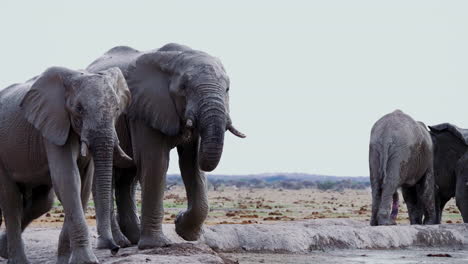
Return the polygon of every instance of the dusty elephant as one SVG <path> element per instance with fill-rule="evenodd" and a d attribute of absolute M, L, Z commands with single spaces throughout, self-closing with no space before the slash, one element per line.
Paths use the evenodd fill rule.
<path fill-rule="evenodd" d="M 130 94 L 122 73 L 117 67 L 94 74 L 84 71 L 77 71 L 59 67 L 51 67 L 40 75 L 24 83 L 12 85 L 0 92 L 0 200 L 0 204 L 5 219 L 6 229 L 0 240 L 0 256 L 8 258 L 8 263 L 27 263 L 21 234 L 31 221 L 48 211 L 52 206 L 54 198 L 52 187 L 65 209 L 65 220 L 59 240 L 58 263 L 98 263 L 88 240 L 89 235 L 83 209 L 90 195 L 93 180 L 95 187 L 95 205 L 98 218 L 98 246 L 115 250 L 119 249 L 112 238 L 109 215 L 110 209 L 113 157 L 119 165 L 127 166 L 133 162 L 119 146 L 114 124 L 129 102 Z"/>
<path fill-rule="evenodd" d="M 391 218 L 391 209 L 397 189 L 401 186 L 404 199 L 407 205 L 411 224 L 420 224 L 423 217 L 425 224 L 436 224 L 436 218 L 434 202 L 433 146 L 429 132 L 423 123 L 417 122 L 399 110 L 397 110 L 384 116 L 376 122 L 372 128 L 369 149 L 369 158 L 370 176 L 372 191 L 372 210 L 371 225 L 387 225 L 394 224 Z"/>
<path fill-rule="evenodd" d="M 207 216 L 209 210 L 206 189 L 206 179 L 203 171 L 213 171 L 220 161 L 223 148 L 225 130 L 230 130 L 235 136 L 246 137 L 233 127 L 229 114 L 229 79 L 221 62 L 216 58 L 204 52 L 195 50 L 179 44 L 168 44 L 159 49 L 143 52 L 127 47 L 116 47 L 110 50 L 91 64 L 87 69 L 93 72 L 116 66 L 122 70 L 132 93 L 132 101 L 127 114 L 119 119 L 118 130 L 123 149 L 131 153 L 137 167 L 137 171 L 127 170 L 117 170 L 115 180 L 118 221 L 125 236 L 133 243 L 138 243 L 140 249 L 162 246 L 171 243 L 162 232 L 163 208 L 163 200 L 170 149 L 177 147 L 180 171 L 186 188 L 188 203 L 187 211 L 180 212 L 175 221 L 177 233 L 186 240 L 195 240 L 199 237 L 202 225 Z M 140 179 L 142 186 L 142 211 L 140 232 L 133 194 L 135 179 Z"/>
<path fill-rule="evenodd" d="M 435 194 L 435 198 L 437 218 L 437 223 L 441 223 L 442 213 L 445 205 L 452 197 L 456 197 L 456 204 L 462 215 L 464 223 L 468 223 L 468 186 L 466 186 L 468 179 L 468 130 L 459 128 L 457 126 L 447 123 L 437 125 L 429 126 L 432 139 L 434 146 L 434 175 L 436 187 Z"/>

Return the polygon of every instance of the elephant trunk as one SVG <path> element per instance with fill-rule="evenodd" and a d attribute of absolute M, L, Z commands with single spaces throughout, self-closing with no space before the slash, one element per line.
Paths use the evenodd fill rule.
<path fill-rule="evenodd" d="M 93 182 L 93 195 L 95 203 L 97 225 L 98 237 L 98 248 L 109 248 L 113 254 L 118 253 L 119 247 L 114 240 L 111 231 L 111 226 L 110 215 L 112 203 L 112 183 L 113 161 L 113 155 L 115 147 L 115 139 L 112 133 L 100 133 L 101 136 L 96 137 L 90 141 L 90 150 L 93 156 L 95 170 Z"/>
<path fill-rule="evenodd" d="M 199 122 L 199 130 L 201 141 L 199 151 L 199 167 L 204 171 L 213 171 L 217 166 L 221 158 L 224 142 L 224 135 L 226 130 L 227 120 L 227 116 L 223 100 L 221 96 L 211 96 L 201 101 L 198 116 Z"/>

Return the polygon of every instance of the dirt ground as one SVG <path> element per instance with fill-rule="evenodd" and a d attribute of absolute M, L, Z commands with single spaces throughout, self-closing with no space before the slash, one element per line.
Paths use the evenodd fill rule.
<path fill-rule="evenodd" d="M 322 191 L 314 189 L 291 190 L 273 189 L 239 189 L 235 187 L 226 187 L 217 191 L 209 190 L 210 213 L 206 221 L 206 225 L 223 224 L 241 224 L 272 223 L 283 221 L 329 218 L 348 218 L 366 222 L 370 221 L 371 205 L 371 196 L 370 189 L 364 190 L 347 190 L 343 192 L 329 191 Z M 187 201 L 184 187 L 176 186 L 165 192 L 165 214 L 164 223 L 173 223 L 178 212 L 186 208 Z M 32 227 L 60 227 L 64 219 L 63 209 L 58 202 L 52 211 L 33 222 Z M 452 199 L 445 208 L 442 223 L 462 223 L 462 218 Z M 406 207 L 400 194 L 400 209 L 397 221 L 400 224 L 409 224 Z M 95 225 L 94 205 L 91 200 L 87 214 L 88 222 L 91 226 Z M 137 194 L 139 207 L 141 206 L 141 202 Z"/>
<path fill-rule="evenodd" d="M 270 224 L 285 224 L 299 228 L 297 221 L 325 221 L 324 224 L 316 223 L 309 226 L 310 230 L 331 229 L 332 233 L 343 234 L 350 228 L 356 228 L 351 237 L 355 237 L 360 232 L 367 232 L 367 225 L 370 219 L 371 197 L 370 190 L 348 190 L 341 192 L 310 189 L 294 190 L 270 189 L 240 189 L 233 187 L 227 187 L 216 191 L 209 191 L 210 211 L 206 224 L 211 231 L 205 235 L 205 239 L 224 245 L 223 238 L 231 236 L 237 237 L 241 244 L 246 243 L 249 234 L 267 229 L 264 224 L 268 227 L 274 227 Z M 110 256 L 108 250 L 94 250 L 102 263 L 276 263 L 423 263 L 466 263 L 468 259 L 468 248 L 435 248 L 355 249 L 311 250 L 306 253 L 276 252 L 260 252 L 250 251 L 226 253 L 231 251 L 215 251 L 204 243 L 184 243 L 175 233 L 173 229 L 174 218 L 179 211 L 186 208 L 185 188 L 175 186 L 166 192 L 164 201 L 165 207 L 165 231 L 176 244 L 168 248 L 140 251 L 135 247 L 122 249 L 117 256 Z M 32 263 L 55 263 L 55 258 L 58 235 L 64 219 L 63 209 L 58 202 L 52 211 L 33 222 L 32 226 L 25 231 L 24 236 L 28 256 Z M 453 201 L 449 202 L 444 212 L 443 223 L 461 223 L 462 219 Z M 401 204 L 398 222 L 404 229 L 409 223 L 405 204 Z M 91 200 L 87 214 L 88 224 L 95 226 L 94 205 Z M 335 230 L 332 221 L 354 221 L 359 224 L 348 223 L 349 227 L 337 225 Z M 275 235 L 273 242 L 283 243 L 279 236 L 282 232 L 272 231 Z M 377 234 L 388 227 L 376 228 L 371 234 Z M 286 243 L 301 242 L 303 238 L 298 237 Z M 252 231 L 239 229 L 239 225 L 246 228 L 253 227 Z M 95 228 L 91 227 L 92 235 L 96 237 Z M 271 238 L 260 237 L 263 243 Z M 336 237 L 330 235 L 329 239 L 335 241 Z M 0 263 L 6 263 L 6 260 L 0 258 Z M 286 232 L 286 238 L 291 236 L 290 232 Z M 365 227 L 363 231 L 359 230 L 360 225 Z M 304 235 L 301 228 L 298 234 Z M 316 235 L 306 237 L 321 237 Z M 137 206 L 141 206 L 140 199 Z"/>

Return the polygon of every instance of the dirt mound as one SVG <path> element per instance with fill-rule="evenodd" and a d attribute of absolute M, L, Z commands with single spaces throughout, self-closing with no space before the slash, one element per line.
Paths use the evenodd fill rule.
<path fill-rule="evenodd" d="M 348 219 L 320 219 L 297 222 L 287 222 L 268 225 L 264 224 L 242 225 L 219 225 L 206 227 L 204 235 L 202 240 L 212 248 L 218 251 L 280 252 L 305 253 L 315 250 L 334 249 L 381 249 L 415 247 L 460 247 L 468 244 L 468 227 L 464 224 L 450 224 L 427 226 L 408 225 L 371 227 L 366 223 Z"/>

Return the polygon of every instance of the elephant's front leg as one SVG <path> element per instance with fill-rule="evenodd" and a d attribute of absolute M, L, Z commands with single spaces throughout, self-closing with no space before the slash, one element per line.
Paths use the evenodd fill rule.
<path fill-rule="evenodd" d="M 89 234 L 82 205 L 80 173 L 76 161 L 77 159 L 79 146 L 77 140 L 69 139 L 70 142 L 63 146 L 58 146 L 48 142 L 45 142 L 46 149 L 53 186 L 56 193 L 64 208 L 65 214 L 65 221 L 62 234 L 69 232 L 70 238 L 70 244 L 71 252 L 70 263 L 99 263 L 92 250 L 89 240 Z"/>
<path fill-rule="evenodd" d="M 132 121 L 131 125 L 132 139 L 134 151 L 134 158 L 137 168 L 137 174 L 141 181 L 142 189 L 142 203 L 141 228 L 140 239 L 138 245 L 138 249 L 145 249 L 164 246 L 172 242 L 163 234 L 162 227 L 162 223 L 164 215 L 163 201 L 165 186 L 165 179 L 169 161 L 169 154 L 170 148 L 164 135 L 160 134 L 159 132 L 148 127 L 139 121 Z"/>
<path fill-rule="evenodd" d="M 186 190 L 188 205 L 187 210 L 180 212 L 175 221 L 176 227 L 176 233 L 186 240 L 192 241 L 196 240 L 200 237 L 203 223 L 207 217 L 209 209 L 206 187 L 206 179 L 204 173 L 198 168 L 198 147 L 199 141 L 197 136 L 194 141 L 177 147 L 179 158 L 179 165 Z"/>
<path fill-rule="evenodd" d="M 86 214 L 87 209 L 92 187 L 94 172 L 94 165 L 93 160 L 87 162 L 79 161 L 79 167 L 81 179 L 81 202 L 84 214 Z M 59 237 L 58 250 L 58 259 L 57 264 L 63 264 L 68 263 L 70 258 L 71 252 L 70 244 L 69 227 L 69 223 L 64 223 L 64 224 Z"/>

